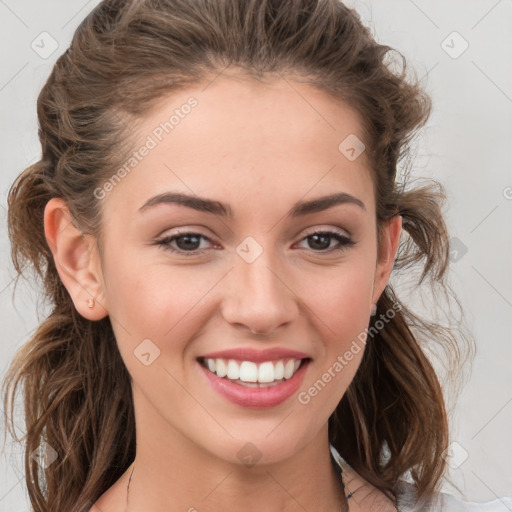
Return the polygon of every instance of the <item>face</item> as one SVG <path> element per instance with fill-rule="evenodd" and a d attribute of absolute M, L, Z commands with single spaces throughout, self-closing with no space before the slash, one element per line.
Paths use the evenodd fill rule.
<path fill-rule="evenodd" d="M 371 305 L 386 284 L 389 266 L 378 266 L 374 191 L 364 152 L 357 158 L 338 147 L 348 137 L 364 138 L 357 112 L 306 84 L 276 80 L 266 84 L 219 76 L 204 90 L 204 85 L 164 99 L 137 127 L 136 161 L 99 193 L 104 221 L 104 241 L 101 266 L 101 294 L 110 316 L 122 358 L 132 378 L 138 434 L 193 447 L 215 457 L 240 464 L 244 450 L 254 450 L 264 464 L 288 458 L 324 431 L 328 420 L 357 371 L 364 349 L 364 332 L 369 323 Z M 330 204 L 312 201 L 336 195 L 338 199 Z M 258 387 L 254 380 L 281 382 Z"/>

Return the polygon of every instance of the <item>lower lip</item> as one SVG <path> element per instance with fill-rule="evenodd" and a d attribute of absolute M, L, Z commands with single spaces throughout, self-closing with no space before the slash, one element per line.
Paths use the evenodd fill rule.
<path fill-rule="evenodd" d="M 303 380 L 308 365 L 310 361 L 309 359 L 302 363 L 300 367 L 289 380 L 286 380 L 280 384 L 261 388 L 249 387 L 237 384 L 226 378 L 221 378 L 207 369 L 198 362 L 200 368 L 215 390 L 231 402 L 240 406 L 256 408 L 263 408 L 275 406 L 285 401 L 298 390 Z"/>

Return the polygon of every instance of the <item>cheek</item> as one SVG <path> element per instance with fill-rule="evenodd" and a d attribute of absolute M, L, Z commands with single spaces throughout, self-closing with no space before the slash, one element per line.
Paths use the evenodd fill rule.
<path fill-rule="evenodd" d="M 135 250 L 128 255 L 112 248 L 105 265 L 108 307 L 119 348 L 128 368 L 133 365 L 133 352 L 143 340 L 148 339 L 163 351 L 173 353 L 174 364 L 178 364 L 185 356 L 187 341 L 214 312 L 222 298 L 218 294 L 221 287 L 216 287 L 213 294 L 208 293 L 217 282 L 221 274 L 211 268 L 200 271 L 198 267 L 171 268 L 160 264 L 151 265 Z M 322 338 L 322 352 L 332 360 L 337 353 L 343 353 L 345 349 L 367 326 L 375 265 L 373 261 L 371 247 L 348 252 L 346 259 L 337 261 L 331 265 L 311 265 L 289 273 L 286 279 L 305 305 L 306 323 L 315 322 L 316 335 Z M 298 300 L 295 295 L 288 300 Z"/>
<path fill-rule="evenodd" d="M 121 354 L 128 369 L 139 366 L 133 353 L 144 340 L 149 340 L 160 350 L 164 350 L 163 339 L 175 338 L 175 332 L 181 325 L 182 321 L 197 300 L 197 291 L 194 295 L 194 288 L 182 283 L 177 272 L 170 280 L 169 272 L 165 273 L 161 267 L 148 265 L 134 257 L 124 259 L 120 257 L 112 260 L 106 268 L 107 276 L 106 296 L 112 325 Z"/>
<path fill-rule="evenodd" d="M 370 303 L 373 289 L 374 265 L 370 258 L 354 258 L 337 268 L 327 278 L 308 280 L 307 289 L 314 290 L 307 304 L 314 314 L 309 316 L 315 321 L 314 330 L 322 337 L 322 349 L 309 381 L 306 385 L 306 393 L 300 403 L 306 404 L 309 400 L 314 401 L 319 413 L 334 410 L 356 373 L 364 353 L 366 342 L 366 336 L 370 315 Z M 324 388 L 330 391 L 323 392 Z"/>
<path fill-rule="evenodd" d="M 131 332 L 130 326 L 140 334 L 158 333 L 170 328 L 174 318 L 182 316 L 191 306 L 191 302 L 197 294 L 197 289 L 190 285 L 191 274 L 184 275 L 177 267 L 173 269 L 166 265 L 152 261 L 153 250 L 146 248 L 140 250 L 130 249 L 123 251 L 116 249 L 114 242 L 110 247 L 107 255 L 105 265 L 107 296 L 109 311 L 114 317 L 116 321 L 123 324 Z"/>
<path fill-rule="evenodd" d="M 330 328 L 330 337 L 334 336 L 341 340 L 345 340 L 349 336 L 354 334 L 354 330 L 363 329 L 367 326 L 373 289 L 375 263 L 366 255 L 361 257 L 355 253 L 350 258 L 331 269 L 321 269 L 314 275 L 309 275 L 304 282 L 303 292 L 308 299 L 308 305 Z"/>
<path fill-rule="evenodd" d="M 218 275 L 210 269 L 206 269 L 201 272 L 195 267 L 174 268 L 169 265 L 153 264 L 136 255 L 135 250 L 129 257 L 116 259 L 114 264 L 109 265 L 108 294 L 109 312 L 118 347 L 126 367 L 136 383 L 143 386 L 146 381 L 152 386 L 160 387 L 163 381 L 169 382 L 169 376 L 165 371 L 181 373 L 190 362 L 190 351 L 196 346 L 191 342 L 203 324 L 216 313 L 211 300 L 214 294 L 210 293 L 219 279 Z M 148 367 L 144 366 L 144 359 L 141 354 L 151 354 L 145 357 L 152 361 Z M 171 386 L 174 380 L 170 379 Z"/>

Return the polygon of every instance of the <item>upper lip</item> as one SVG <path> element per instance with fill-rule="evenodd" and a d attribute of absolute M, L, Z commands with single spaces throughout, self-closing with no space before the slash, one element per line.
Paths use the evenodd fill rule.
<path fill-rule="evenodd" d="M 245 348 L 236 348 L 213 352 L 200 356 L 201 358 L 216 359 L 229 359 L 245 361 L 262 362 L 283 359 L 301 359 L 310 358 L 310 356 L 303 352 L 277 347 L 260 350 L 252 349 L 247 347 Z"/>

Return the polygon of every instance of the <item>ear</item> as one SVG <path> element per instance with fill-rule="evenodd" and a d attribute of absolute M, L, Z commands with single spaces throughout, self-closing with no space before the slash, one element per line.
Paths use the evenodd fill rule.
<path fill-rule="evenodd" d="M 399 244 L 402 227 L 402 217 L 399 215 L 394 215 L 386 224 L 383 228 L 382 234 L 381 243 L 378 253 L 374 283 L 374 288 L 373 292 L 372 303 L 376 304 L 380 296 L 383 292 L 389 280 L 393 267 Z"/>
<path fill-rule="evenodd" d="M 102 319 L 108 314 L 105 298 L 103 281 L 96 239 L 91 235 L 83 234 L 73 221 L 73 218 L 65 201 L 60 198 L 53 198 L 48 201 L 44 211 L 44 228 L 46 240 L 52 252 L 56 268 L 63 283 L 70 295 L 77 311 L 85 318 L 93 321 Z M 94 298 L 94 307 L 89 307 L 89 300 Z"/>

